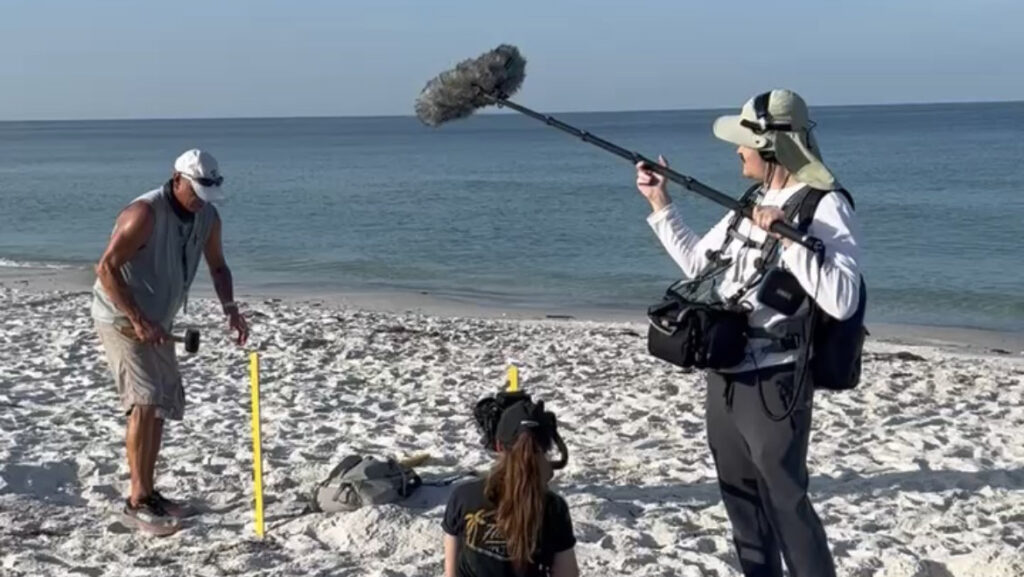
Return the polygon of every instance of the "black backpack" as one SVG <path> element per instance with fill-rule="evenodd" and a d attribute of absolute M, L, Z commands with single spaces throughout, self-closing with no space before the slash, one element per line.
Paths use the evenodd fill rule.
<path fill-rule="evenodd" d="M 824 312 L 813 301 L 812 344 L 814 353 L 809 367 L 815 388 L 833 390 L 847 390 L 855 388 L 860 382 L 863 343 L 868 332 L 864 325 L 867 297 L 867 291 L 864 276 L 860 276 L 859 302 L 856 312 L 848 319 L 840 321 Z M 837 192 L 844 195 L 853 208 L 855 203 L 847 190 L 825 191 L 811 188 L 807 191 L 799 207 L 797 229 L 806 234 L 812 222 L 818 205 L 823 197 L 831 192 Z"/>

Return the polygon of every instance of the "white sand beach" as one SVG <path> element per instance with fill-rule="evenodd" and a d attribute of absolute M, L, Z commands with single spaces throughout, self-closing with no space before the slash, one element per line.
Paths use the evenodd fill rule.
<path fill-rule="evenodd" d="M 570 465 L 556 476 L 556 488 L 571 504 L 583 576 L 739 576 L 705 435 L 702 379 L 648 356 L 642 317 L 630 322 L 510 319 L 371 310 L 336 303 L 258 298 L 244 299 L 253 330 L 250 347 L 263 355 L 263 444 L 268 535 L 262 541 L 254 536 L 247 352 L 233 345 L 211 299 L 194 299 L 180 325 L 201 328 L 204 342 L 198 355 L 180 355 L 189 400 L 184 422 L 169 425 L 156 480 L 166 494 L 192 498 L 203 512 L 174 537 L 156 538 L 128 531 L 115 518 L 127 486 L 123 417 L 88 314 L 88 285 L 64 286 L 45 275 L 30 283 L 8 275 L 0 288 L 0 574 L 6 576 L 355 575 L 407 577 L 441 575 L 441 517 L 449 488 L 425 487 L 407 502 L 339 514 L 303 514 L 310 490 L 345 454 L 356 453 L 404 457 L 428 451 L 433 459 L 418 471 L 427 479 L 489 464 L 472 423 L 471 406 L 501 386 L 508 357 L 522 361 L 522 383 L 555 410 L 571 452 Z M 862 386 L 854 392 L 817 394 L 810 457 L 812 498 L 827 528 L 840 575 L 908 577 L 1016 577 L 1024 573 L 1024 358 L 1018 342 L 1003 351 L 922 343 L 923 334 L 869 341 Z"/>

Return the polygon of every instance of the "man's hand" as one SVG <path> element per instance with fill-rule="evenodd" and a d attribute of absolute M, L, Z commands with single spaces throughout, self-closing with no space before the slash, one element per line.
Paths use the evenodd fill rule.
<path fill-rule="evenodd" d="M 120 332 L 134 341 L 146 344 L 162 344 L 174 340 L 164 329 L 160 324 L 153 323 L 142 317 L 128 319 L 132 325 L 120 327 Z"/>
<path fill-rule="evenodd" d="M 171 341 L 171 337 L 160 324 L 153 323 L 144 318 L 138 318 L 131 321 L 133 329 L 137 338 L 140 342 L 154 344 L 162 344 Z"/>
<path fill-rule="evenodd" d="M 777 233 L 770 231 L 770 227 L 777 221 L 785 222 L 785 215 L 784 211 L 776 207 L 755 207 L 752 212 L 752 219 L 756 226 L 766 231 L 769 236 L 780 239 L 784 247 L 788 248 L 793 241 L 783 237 Z"/>
<path fill-rule="evenodd" d="M 249 328 L 246 320 L 236 307 L 232 307 L 227 311 L 230 329 L 238 332 L 237 344 L 243 346 L 247 341 L 249 333 Z"/>

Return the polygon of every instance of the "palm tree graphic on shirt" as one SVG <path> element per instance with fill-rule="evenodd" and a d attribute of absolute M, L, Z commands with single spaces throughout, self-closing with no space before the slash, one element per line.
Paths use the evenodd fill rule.
<path fill-rule="evenodd" d="M 495 522 L 496 511 L 479 510 L 465 516 L 466 524 L 466 546 L 482 554 L 496 558 L 503 561 L 509 561 L 506 539 L 501 533 Z"/>

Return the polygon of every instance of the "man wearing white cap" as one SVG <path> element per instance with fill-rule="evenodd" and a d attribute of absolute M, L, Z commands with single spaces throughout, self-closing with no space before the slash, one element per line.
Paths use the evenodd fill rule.
<path fill-rule="evenodd" d="M 796 343 L 812 341 L 807 332 L 795 332 L 797 339 L 775 339 L 783 330 L 808 331 L 812 304 L 837 322 L 863 314 L 857 228 L 850 199 L 821 160 L 806 105 L 798 95 L 788 90 L 773 90 L 754 97 L 743 106 L 740 115 L 719 117 L 713 125 L 714 136 L 738 146 L 743 175 L 758 182 L 746 199 L 756 203 L 752 221 L 729 214 L 702 237 L 685 225 L 681 210 L 667 195 L 665 179 L 642 164 L 637 164 L 637 186 L 653 208 L 647 222 L 687 277 L 697 279 L 711 270 L 719 271 L 714 290 L 723 301 L 738 303 L 747 313 L 749 339 L 735 341 L 746 350 L 739 365 L 707 372 L 707 423 L 709 444 L 715 460 L 723 501 L 733 529 L 734 542 L 745 576 L 783 577 L 782 558 L 793 577 L 831 577 L 836 575 L 824 528 L 808 497 L 807 456 L 814 386 L 805 367 L 813 351 Z M 806 296 L 795 313 L 785 314 L 763 302 L 755 284 L 763 281 L 767 266 L 779 269 L 793 276 Z M 795 209 L 815 191 L 807 232 L 825 243 L 822 256 L 767 231 L 780 218 L 796 226 Z"/>
<path fill-rule="evenodd" d="M 184 306 L 201 257 L 205 257 L 216 292 L 231 329 L 237 332 L 237 343 L 246 343 L 248 326 L 233 300 L 232 275 L 225 261 L 221 240 L 221 220 L 212 202 L 221 198 L 222 177 L 213 155 L 193 148 L 177 158 L 171 179 L 162 186 L 137 198 L 119 214 L 108 244 L 96 268 L 91 313 L 119 393 L 121 406 L 128 416 L 126 442 L 131 482 L 130 494 L 124 506 L 125 518 L 143 530 L 158 534 L 168 534 L 178 530 L 180 518 L 190 513 L 187 507 L 163 496 L 154 486 L 154 470 L 165 420 L 182 420 L 185 406 L 184 391 L 171 333 L 177 312 Z"/>

